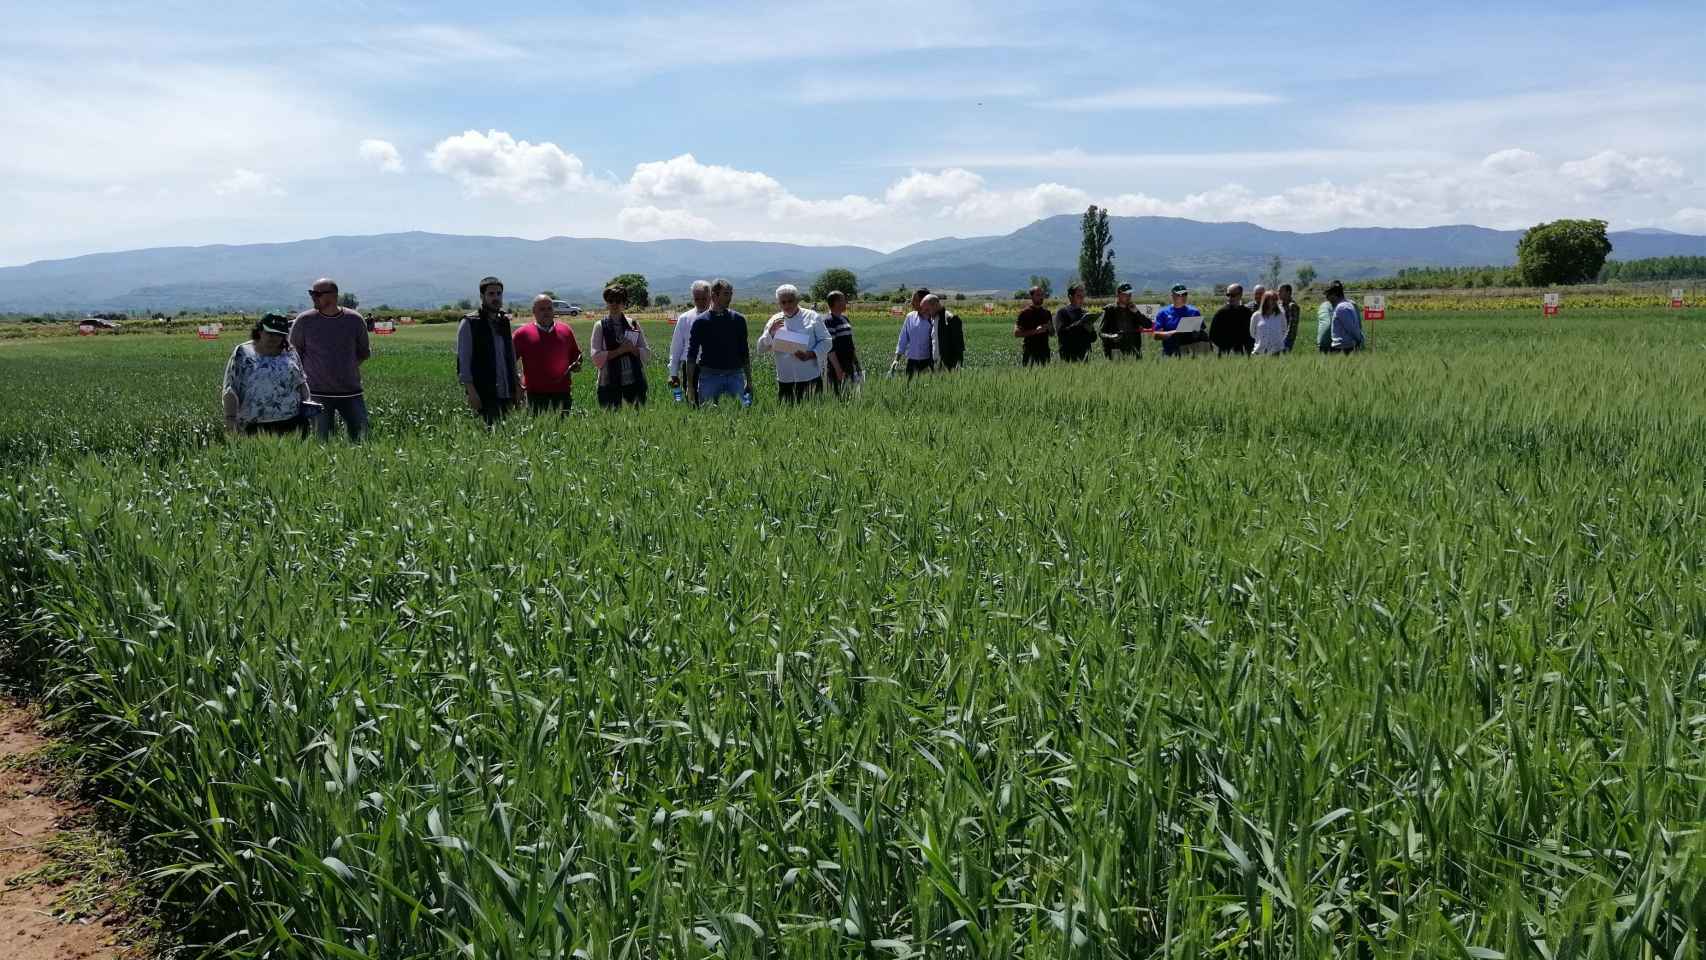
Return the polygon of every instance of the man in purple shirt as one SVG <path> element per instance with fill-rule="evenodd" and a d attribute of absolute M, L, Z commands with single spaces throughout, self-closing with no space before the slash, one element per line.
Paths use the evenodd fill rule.
<path fill-rule="evenodd" d="M 335 416 L 342 416 L 352 442 L 360 442 L 368 432 L 369 418 L 363 395 L 360 367 L 371 355 L 368 331 L 364 318 L 354 311 L 339 306 L 339 288 L 334 280 L 322 278 L 312 283 L 309 294 L 315 307 L 298 315 L 292 324 L 288 341 L 300 356 L 313 400 L 322 407 L 316 425 L 316 434 L 322 441 L 330 438 Z"/>

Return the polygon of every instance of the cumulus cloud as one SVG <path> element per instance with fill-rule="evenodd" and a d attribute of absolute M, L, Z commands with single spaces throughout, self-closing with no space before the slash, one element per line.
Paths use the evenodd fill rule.
<path fill-rule="evenodd" d="M 502 195 L 524 201 L 538 201 L 554 193 L 595 188 L 597 184 L 585 174 L 582 160 L 551 142 L 534 143 L 516 139 L 505 131 L 489 130 L 485 133 L 469 130 L 457 136 L 447 137 L 427 153 L 427 160 L 432 169 L 455 179 L 473 196 Z"/>
<path fill-rule="evenodd" d="M 283 196 L 285 192 L 271 175 L 244 168 L 236 168 L 229 176 L 215 182 L 212 186 L 214 194 L 224 197 L 244 197 Z"/>
<path fill-rule="evenodd" d="M 635 240 L 647 240 L 671 238 L 702 238 L 710 236 L 715 229 L 715 223 L 684 209 L 663 209 L 651 205 L 635 207 L 625 207 L 617 214 L 618 230 L 623 237 Z"/>
<path fill-rule="evenodd" d="M 645 162 L 636 165 L 628 185 L 628 192 L 637 200 L 668 201 L 699 200 L 714 204 L 741 205 L 760 201 L 767 202 L 787 193 L 779 181 L 761 172 L 740 170 L 726 166 L 701 163 L 688 152 L 668 160 Z"/>
<path fill-rule="evenodd" d="M 1629 156 L 1614 150 L 1607 150 L 1581 160 L 1566 162 L 1559 167 L 1559 174 L 1582 190 L 1598 193 L 1644 193 L 1659 189 L 1683 178 L 1683 169 L 1676 161 L 1664 156 Z"/>
<path fill-rule="evenodd" d="M 1706 208 L 1689 207 L 1680 210 L 1669 218 L 1669 222 L 1679 230 L 1698 233 L 1706 233 Z"/>
<path fill-rule="evenodd" d="M 959 201 L 981 190 L 984 184 L 983 177 L 962 168 L 951 168 L 935 173 L 922 172 L 915 170 L 889 187 L 885 194 L 886 201 L 891 204 L 908 205 Z"/>
<path fill-rule="evenodd" d="M 404 165 L 398 149 L 390 142 L 379 139 L 363 139 L 358 148 L 358 154 L 360 158 L 382 172 L 391 173 L 400 173 L 404 171 Z"/>
<path fill-rule="evenodd" d="M 1480 165 L 1482 169 L 1490 174 L 1507 176 L 1536 172 L 1542 167 L 1540 158 L 1535 152 L 1518 148 L 1511 148 L 1498 151 L 1489 155 L 1482 160 Z"/>
<path fill-rule="evenodd" d="M 1037 219 L 1062 213 L 1081 212 L 1091 203 L 1090 195 L 1082 189 L 1052 182 L 1009 191 L 980 190 L 961 199 L 949 208 L 948 215 L 955 218 L 990 223 L 1008 223 L 1017 220 L 1017 225 Z"/>

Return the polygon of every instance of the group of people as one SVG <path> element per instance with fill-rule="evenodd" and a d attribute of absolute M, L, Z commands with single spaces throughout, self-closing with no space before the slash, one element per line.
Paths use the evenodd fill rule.
<path fill-rule="evenodd" d="M 838 397 L 856 388 L 865 379 L 847 312 L 847 294 L 829 292 L 824 313 L 803 306 L 798 288 L 788 283 L 775 290 L 777 308 L 753 344 L 745 315 L 733 309 L 734 285 L 720 278 L 691 285 L 692 306 L 676 317 L 668 355 L 668 382 L 675 398 L 697 405 L 752 401 L 753 351 L 774 355 L 779 400 L 790 404 L 823 393 L 826 382 Z M 352 441 L 362 440 L 369 426 L 360 368 L 371 355 L 368 326 L 362 315 L 340 305 L 337 282 L 323 277 L 309 287 L 313 307 L 293 319 L 268 313 L 233 352 L 223 378 L 222 399 L 226 428 L 235 434 L 315 434 L 328 440 L 340 417 Z M 1073 284 L 1066 304 L 1051 313 L 1043 289 L 1034 286 L 1013 327 L 1023 366 L 1048 364 L 1055 349 L 1063 362 L 1086 362 L 1098 341 L 1108 359 L 1141 358 L 1143 338 L 1156 337 L 1165 357 L 1198 352 L 1264 355 L 1288 353 L 1296 342 L 1301 311 L 1287 283 L 1270 292 L 1258 284 L 1251 305 L 1245 305 L 1241 284 L 1228 285 L 1225 302 L 1206 325 L 1183 284 L 1172 287 L 1172 303 L 1149 317 L 1132 303 L 1130 283 L 1118 286 L 1115 301 L 1092 316 L 1083 285 Z M 531 303 L 532 321 L 518 326 L 504 307 L 504 283 L 490 275 L 479 282 L 480 306 L 462 317 L 457 331 L 456 370 L 468 407 L 490 427 L 524 404 L 535 414 L 572 409 L 572 376 L 582 368 L 583 354 L 572 328 L 556 319 L 553 297 L 541 292 Z M 602 292 L 607 314 L 592 327 L 589 354 L 597 372 L 596 401 L 608 410 L 647 403 L 650 346 L 640 325 L 627 315 L 628 291 L 614 284 Z M 934 292 L 920 288 L 902 322 L 889 372 L 908 376 L 959 368 L 965 359 L 964 323 Z M 1317 312 L 1317 348 L 1324 353 L 1351 354 L 1366 346 L 1360 312 L 1334 280 Z"/>
<path fill-rule="evenodd" d="M 1182 283 L 1171 288 L 1171 304 L 1161 308 L 1151 317 L 1132 304 L 1132 284 L 1118 285 L 1115 302 L 1103 306 L 1100 317 L 1093 317 L 1085 304 L 1085 288 L 1079 283 L 1068 288 L 1068 303 L 1052 313 L 1043 305 L 1047 294 L 1040 286 L 1030 288 L 1030 303 L 1016 318 L 1012 335 L 1021 341 L 1020 363 L 1027 366 L 1047 364 L 1051 358 L 1051 335 L 1058 344 L 1058 357 L 1065 362 L 1086 362 L 1099 340 L 1107 359 L 1141 358 L 1143 337 L 1152 336 L 1160 342 L 1163 356 L 1171 357 L 1206 351 L 1227 355 L 1278 355 L 1294 349 L 1302 311 L 1288 283 L 1271 290 L 1256 284 L 1250 304 L 1245 305 L 1243 285 L 1234 283 L 1226 287 L 1225 302 L 1204 326 L 1201 311 L 1189 303 L 1190 289 Z M 1359 309 L 1345 295 L 1343 283 L 1335 280 L 1326 287 L 1324 299 L 1317 311 L 1317 348 L 1321 353 L 1350 354 L 1367 346 Z"/>

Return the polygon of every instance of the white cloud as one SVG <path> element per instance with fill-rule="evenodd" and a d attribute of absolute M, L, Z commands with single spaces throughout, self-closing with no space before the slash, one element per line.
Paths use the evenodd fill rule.
<path fill-rule="evenodd" d="M 237 168 L 228 176 L 213 183 L 212 188 L 215 195 L 232 197 L 255 196 L 283 196 L 285 192 L 271 175 L 244 168 Z"/>
<path fill-rule="evenodd" d="M 1607 150 L 1581 160 L 1566 162 L 1559 167 L 1559 174 L 1582 190 L 1598 193 L 1644 193 L 1659 189 L 1683 178 L 1683 169 L 1676 161 L 1664 156 L 1629 156 L 1615 150 Z"/>
<path fill-rule="evenodd" d="M 1697 233 L 1706 233 L 1706 208 L 1689 207 L 1678 211 L 1669 218 L 1669 223 L 1679 230 Z"/>
<path fill-rule="evenodd" d="M 1485 157 L 1481 162 L 1482 169 L 1494 175 L 1509 176 L 1531 173 L 1540 170 L 1542 165 L 1540 157 L 1534 152 L 1518 148 L 1511 148 L 1498 151 Z"/>
<path fill-rule="evenodd" d="M 1284 97 L 1260 91 L 1210 87 L 1147 87 L 1132 87 L 1095 94 L 1057 99 L 1043 104 L 1050 109 L 1077 112 L 1093 112 L 1127 110 L 1155 110 L 1206 109 L 1272 105 L 1285 102 Z"/>
<path fill-rule="evenodd" d="M 953 218 L 1018 226 L 1036 219 L 1061 213 L 1082 212 L 1091 202 L 1090 195 L 1081 189 L 1057 183 L 1049 182 L 1027 188 L 1009 191 L 980 191 L 964 198 L 948 209 L 947 214 Z"/>
<path fill-rule="evenodd" d="M 713 222 L 683 209 L 661 209 L 655 206 L 624 207 L 617 216 L 619 234 L 625 238 L 636 240 L 649 240 L 671 238 L 708 238 L 716 228 Z"/>
<path fill-rule="evenodd" d="M 1092 153 L 1076 147 L 1044 151 L 1008 151 L 954 152 L 928 159 L 917 156 L 905 157 L 883 165 L 913 167 L 923 162 L 975 169 L 1020 169 L 1051 172 L 1080 171 L 1125 174 L 1159 171 L 1200 172 L 1260 172 L 1283 168 L 1372 169 L 1402 164 L 1448 162 L 1450 155 L 1434 150 L 1334 148 L 1298 149 L 1257 149 L 1245 151 L 1193 152 Z"/>
<path fill-rule="evenodd" d="M 984 184 L 983 177 L 961 168 L 951 168 L 935 173 L 922 172 L 915 170 L 889 187 L 884 198 L 891 204 L 904 205 L 958 201 L 981 190 Z"/>
<path fill-rule="evenodd" d="M 584 173 L 584 165 L 578 157 L 549 142 L 535 144 L 525 140 L 517 140 L 507 132 L 489 129 L 485 134 L 470 129 L 460 135 L 444 138 L 426 155 L 431 168 L 455 179 L 473 196 L 499 194 L 525 201 L 539 201 L 551 193 L 595 188 L 595 182 Z"/>
<path fill-rule="evenodd" d="M 362 160 L 372 165 L 381 172 L 400 173 L 404 171 L 404 165 L 398 149 L 390 142 L 378 139 L 363 139 L 358 148 L 358 154 Z"/>
<path fill-rule="evenodd" d="M 770 201 L 786 194 L 780 182 L 761 172 L 739 170 L 728 166 L 702 164 L 689 152 L 664 161 L 644 162 L 636 165 L 627 187 L 629 194 L 639 200 L 663 200 L 668 201 L 697 200 L 720 205 L 739 205 Z"/>

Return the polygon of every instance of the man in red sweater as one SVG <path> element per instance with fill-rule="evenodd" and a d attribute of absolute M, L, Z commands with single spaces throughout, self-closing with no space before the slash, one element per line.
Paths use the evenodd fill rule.
<path fill-rule="evenodd" d="M 515 352 L 522 368 L 523 387 L 531 411 L 536 414 L 554 409 L 566 415 L 572 407 L 572 373 L 581 367 L 581 351 L 572 329 L 566 324 L 555 323 L 553 298 L 541 293 L 532 303 L 533 323 L 518 326 L 512 334 Z"/>

